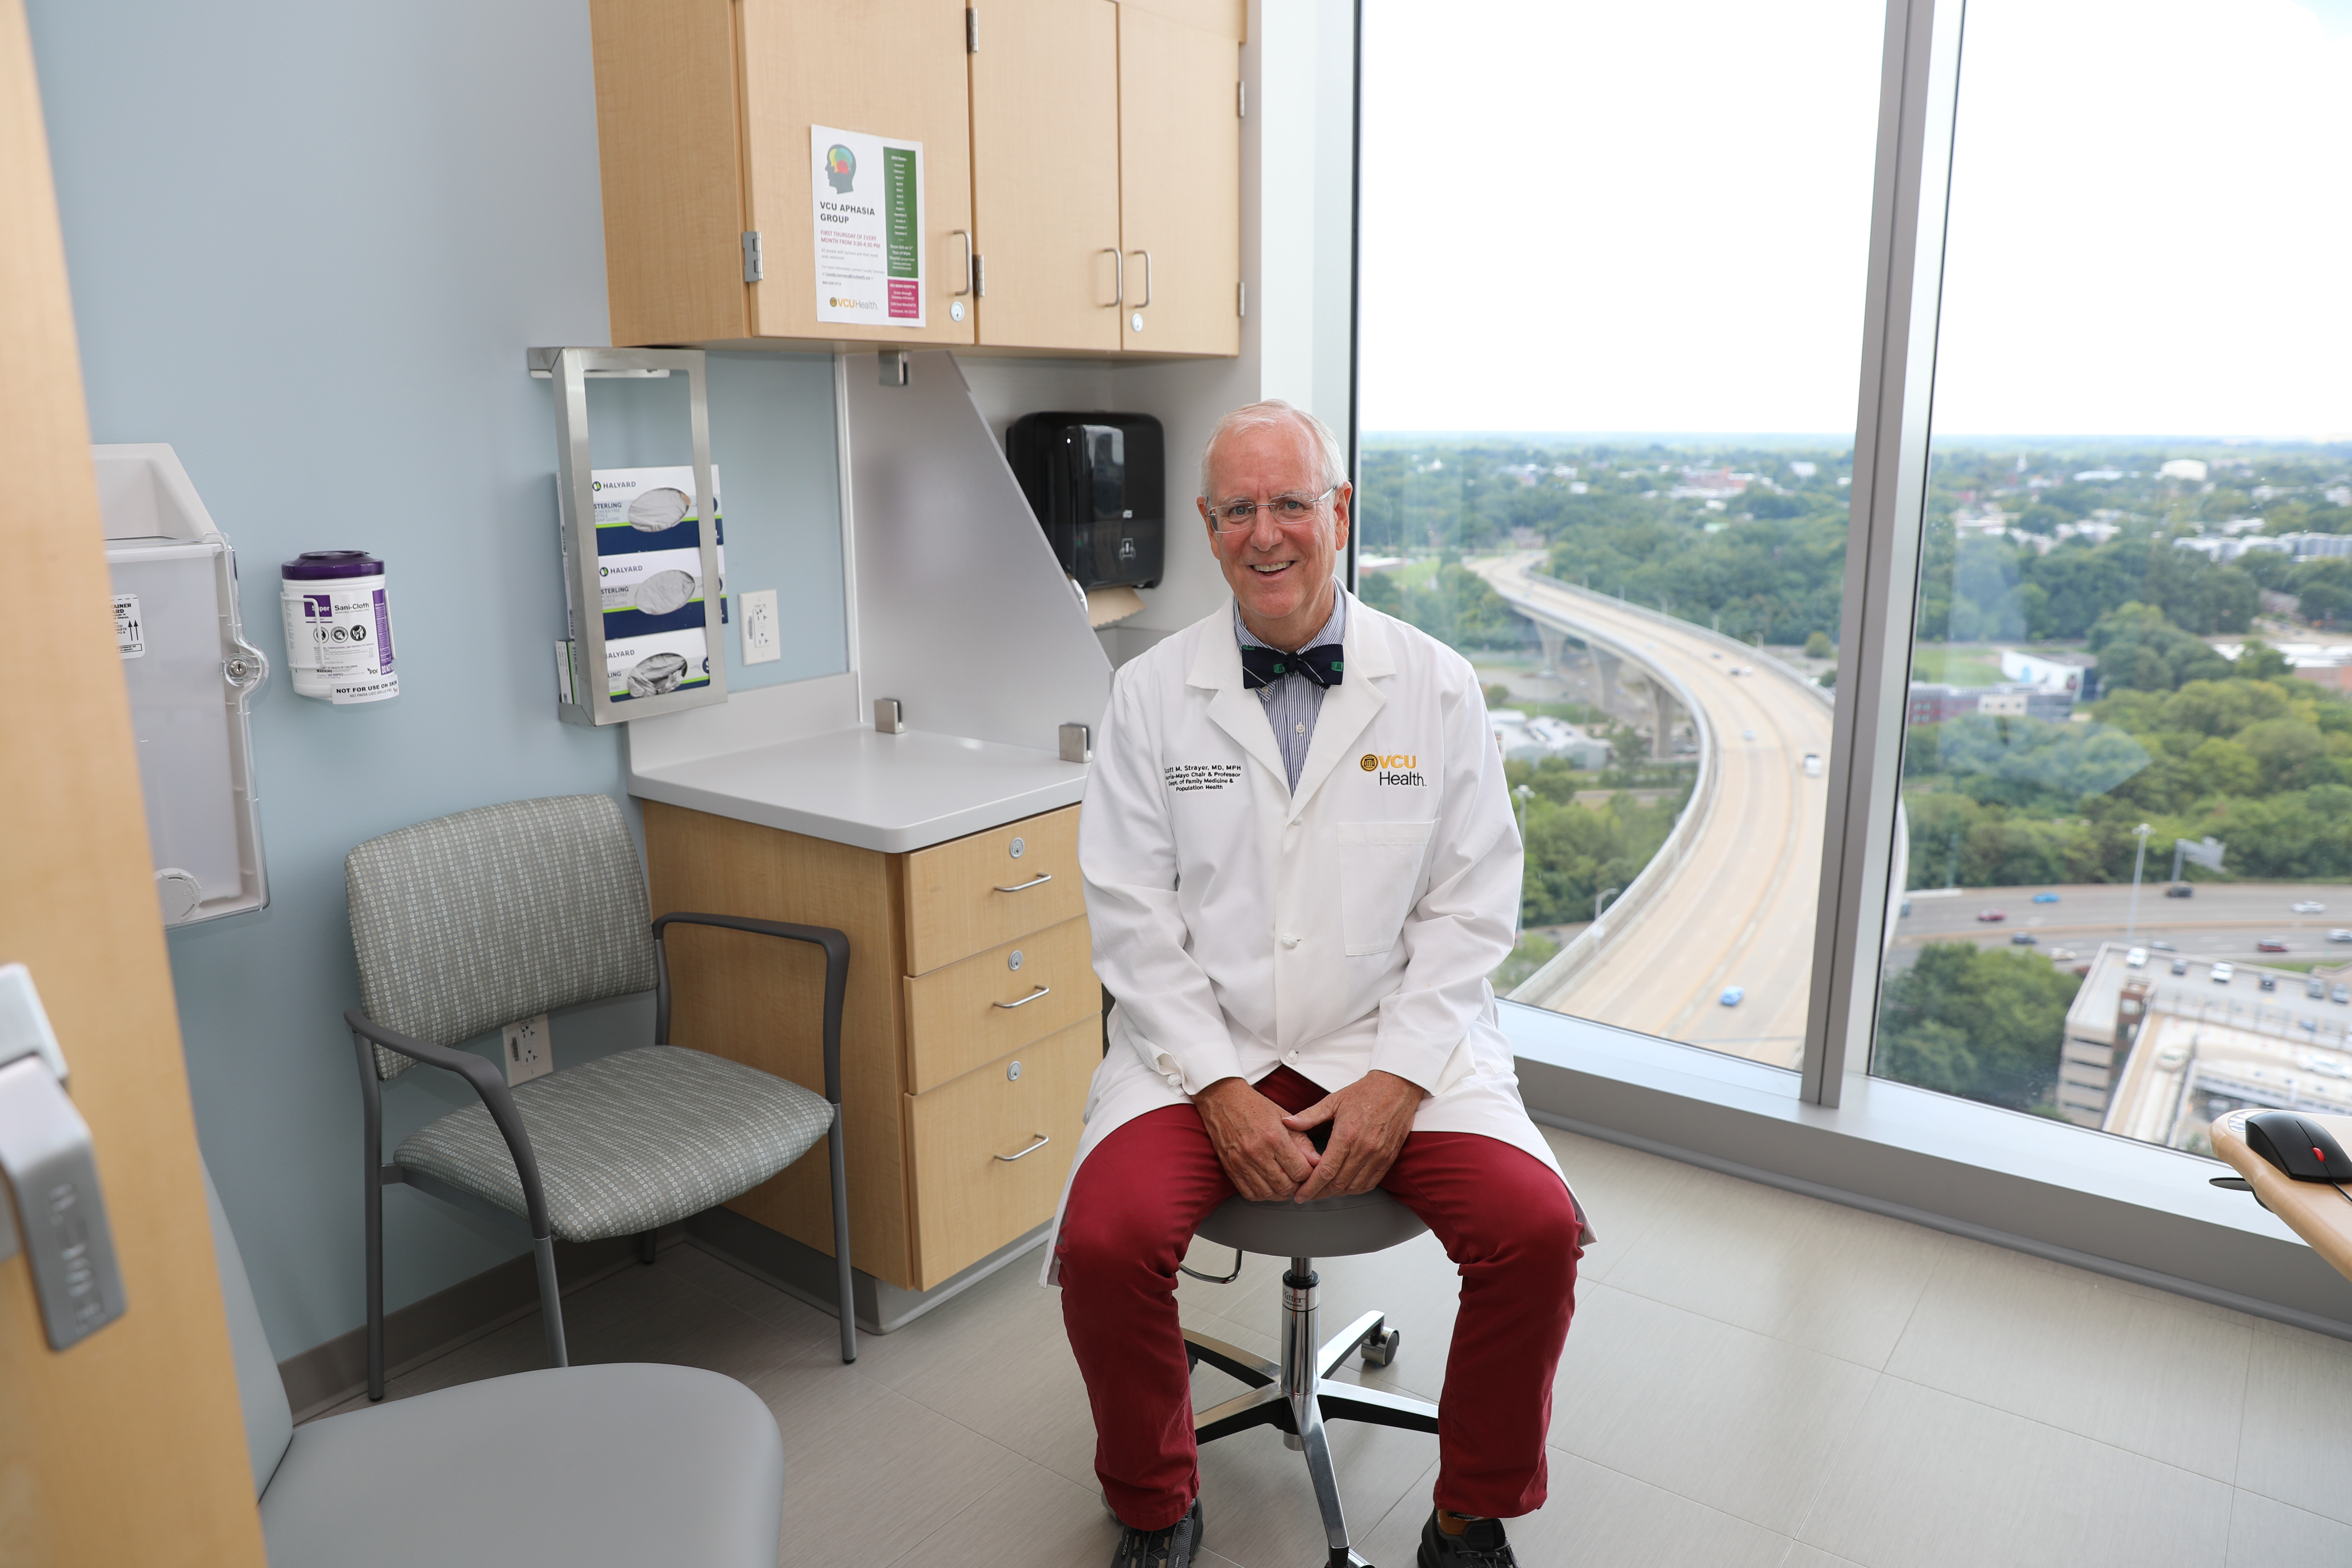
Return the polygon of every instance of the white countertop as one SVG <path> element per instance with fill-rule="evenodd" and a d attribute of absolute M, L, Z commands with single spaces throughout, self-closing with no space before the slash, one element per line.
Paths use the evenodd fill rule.
<path fill-rule="evenodd" d="M 1087 765 L 1062 762 L 1056 753 L 913 730 L 889 736 L 862 725 L 631 771 L 629 791 L 640 797 L 891 854 L 913 850 L 1080 802 L 1087 781 Z"/>

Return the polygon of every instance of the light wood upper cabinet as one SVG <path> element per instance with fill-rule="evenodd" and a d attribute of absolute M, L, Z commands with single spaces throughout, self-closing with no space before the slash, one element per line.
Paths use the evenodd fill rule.
<path fill-rule="evenodd" d="M 615 344 L 894 344 L 1091 353 L 1233 355 L 1239 351 L 1239 53 L 1244 16 L 1239 0 L 591 0 L 611 324 Z M 812 126 L 921 143 L 922 328 L 820 321 L 813 205 L 817 154 Z M 748 237 L 757 235 L 759 278 L 750 279 Z M 978 289 L 965 264 L 976 253 L 985 264 Z"/>
<path fill-rule="evenodd" d="M 707 343 L 763 339 L 961 347 L 975 341 L 970 300 L 954 320 L 971 217 L 971 153 L 963 0 L 591 0 L 612 336 L 615 344 Z M 813 230 L 814 125 L 923 143 L 919 216 L 925 327 L 819 321 Z M 747 281 L 746 234 L 759 234 L 761 280 Z"/>
<path fill-rule="evenodd" d="M 1132 0 L 1120 5 L 1118 55 L 1122 246 L 1127 253 L 1127 308 L 1120 312 L 1122 348 L 1129 353 L 1234 355 L 1240 349 L 1240 75 L 1236 38 L 1227 33 L 1196 26 Z"/>
<path fill-rule="evenodd" d="M 751 335 L 950 346 L 972 343 L 975 322 L 952 319 L 951 306 L 963 286 L 961 237 L 971 232 L 970 129 L 963 0 L 735 0 L 740 19 L 743 137 L 750 227 L 762 235 L 764 280 L 749 287 Z M 815 157 L 812 124 L 924 144 L 920 221 L 926 325 L 922 328 L 854 325 L 818 321 L 812 207 Z M 857 175 L 879 186 L 880 170 Z"/>
<path fill-rule="evenodd" d="M 1118 14 L 1114 0 L 989 0 L 980 13 L 981 47 L 970 58 L 976 238 L 985 263 L 985 295 L 978 304 L 981 344 L 1110 353 L 1121 347 L 1118 270 L 1120 218 Z"/>

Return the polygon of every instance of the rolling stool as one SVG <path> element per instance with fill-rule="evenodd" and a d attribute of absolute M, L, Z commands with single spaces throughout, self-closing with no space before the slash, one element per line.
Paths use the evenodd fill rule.
<path fill-rule="evenodd" d="M 1427 1229 L 1412 1213 L 1381 1188 L 1367 1193 L 1300 1204 L 1288 1201 L 1252 1202 L 1235 1196 L 1225 1201 L 1199 1226 L 1198 1237 L 1237 1250 L 1290 1258 L 1284 1280 L 1284 1320 L 1279 1366 L 1192 1330 L 1183 1332 L 1189 1362 L 1209 1363 L 1252 1387 L 1251 1391 L 1196 1415 L 1196 1441 L 1202 1444 L 1265 1424 L 1280 1428 L 1287 1447 L 1304 1452 L 1328 1544 L 1328 1568 L 1368 1568 L 1350 1548 L 1324 1423 L 1344 1418 L 1435 1435 L 1439 1410 L 1424 1400 L 1326 1379 L 1350 1355 L 1361 1352 L 1366 1366 L 1391 1365 L 1402 1338 L 1377 1310 L 1366 1312 L 1328 1341 L 1318 1340 L 1318 1279 L 1313 1258 L 1371 1253 L 1408 1241 Z"/>

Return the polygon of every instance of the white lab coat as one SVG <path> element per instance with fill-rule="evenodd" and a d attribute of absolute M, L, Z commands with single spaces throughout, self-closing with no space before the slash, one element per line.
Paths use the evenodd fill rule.
<path fill-rule="evenodd" d="M 1097 742 L 1078 834 L 1096 971 L 1115 997 L 1108 1054 L 1094 1077 L 1072 1172 L 1123 1123 L 1233 1075 L 1255 1082 L 1284 1065 L 1332 1091 L 1379 1068 L 1424 1088 L 1413 1131 L 1483 1133 L 1522 1149 L 1557 1173 L 1558 1163 L 1526 1112 L 1486 977 L 1511 949 L 1523 854 L 1479 687 L 1469 664 L 1451 648 L 1350 597 L 1345 619 L 1343 680 L 1325 695 L 1295 795 L 1259 697 L 1244 690 L 1230 604 L 1120 668 Z M 1056 1282 L 1049 1237 L 1043 1282 Z"/>

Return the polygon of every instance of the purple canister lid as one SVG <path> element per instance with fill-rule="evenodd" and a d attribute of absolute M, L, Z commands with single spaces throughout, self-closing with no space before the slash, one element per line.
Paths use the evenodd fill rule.
<path fill-rule="evenodd" d="M 281 575 L 285 580 L 313 581 L 380 575 L 385 571 L 383 563 L 361 550 L 305 552 L 295 560 L 282 563 Z"/>

